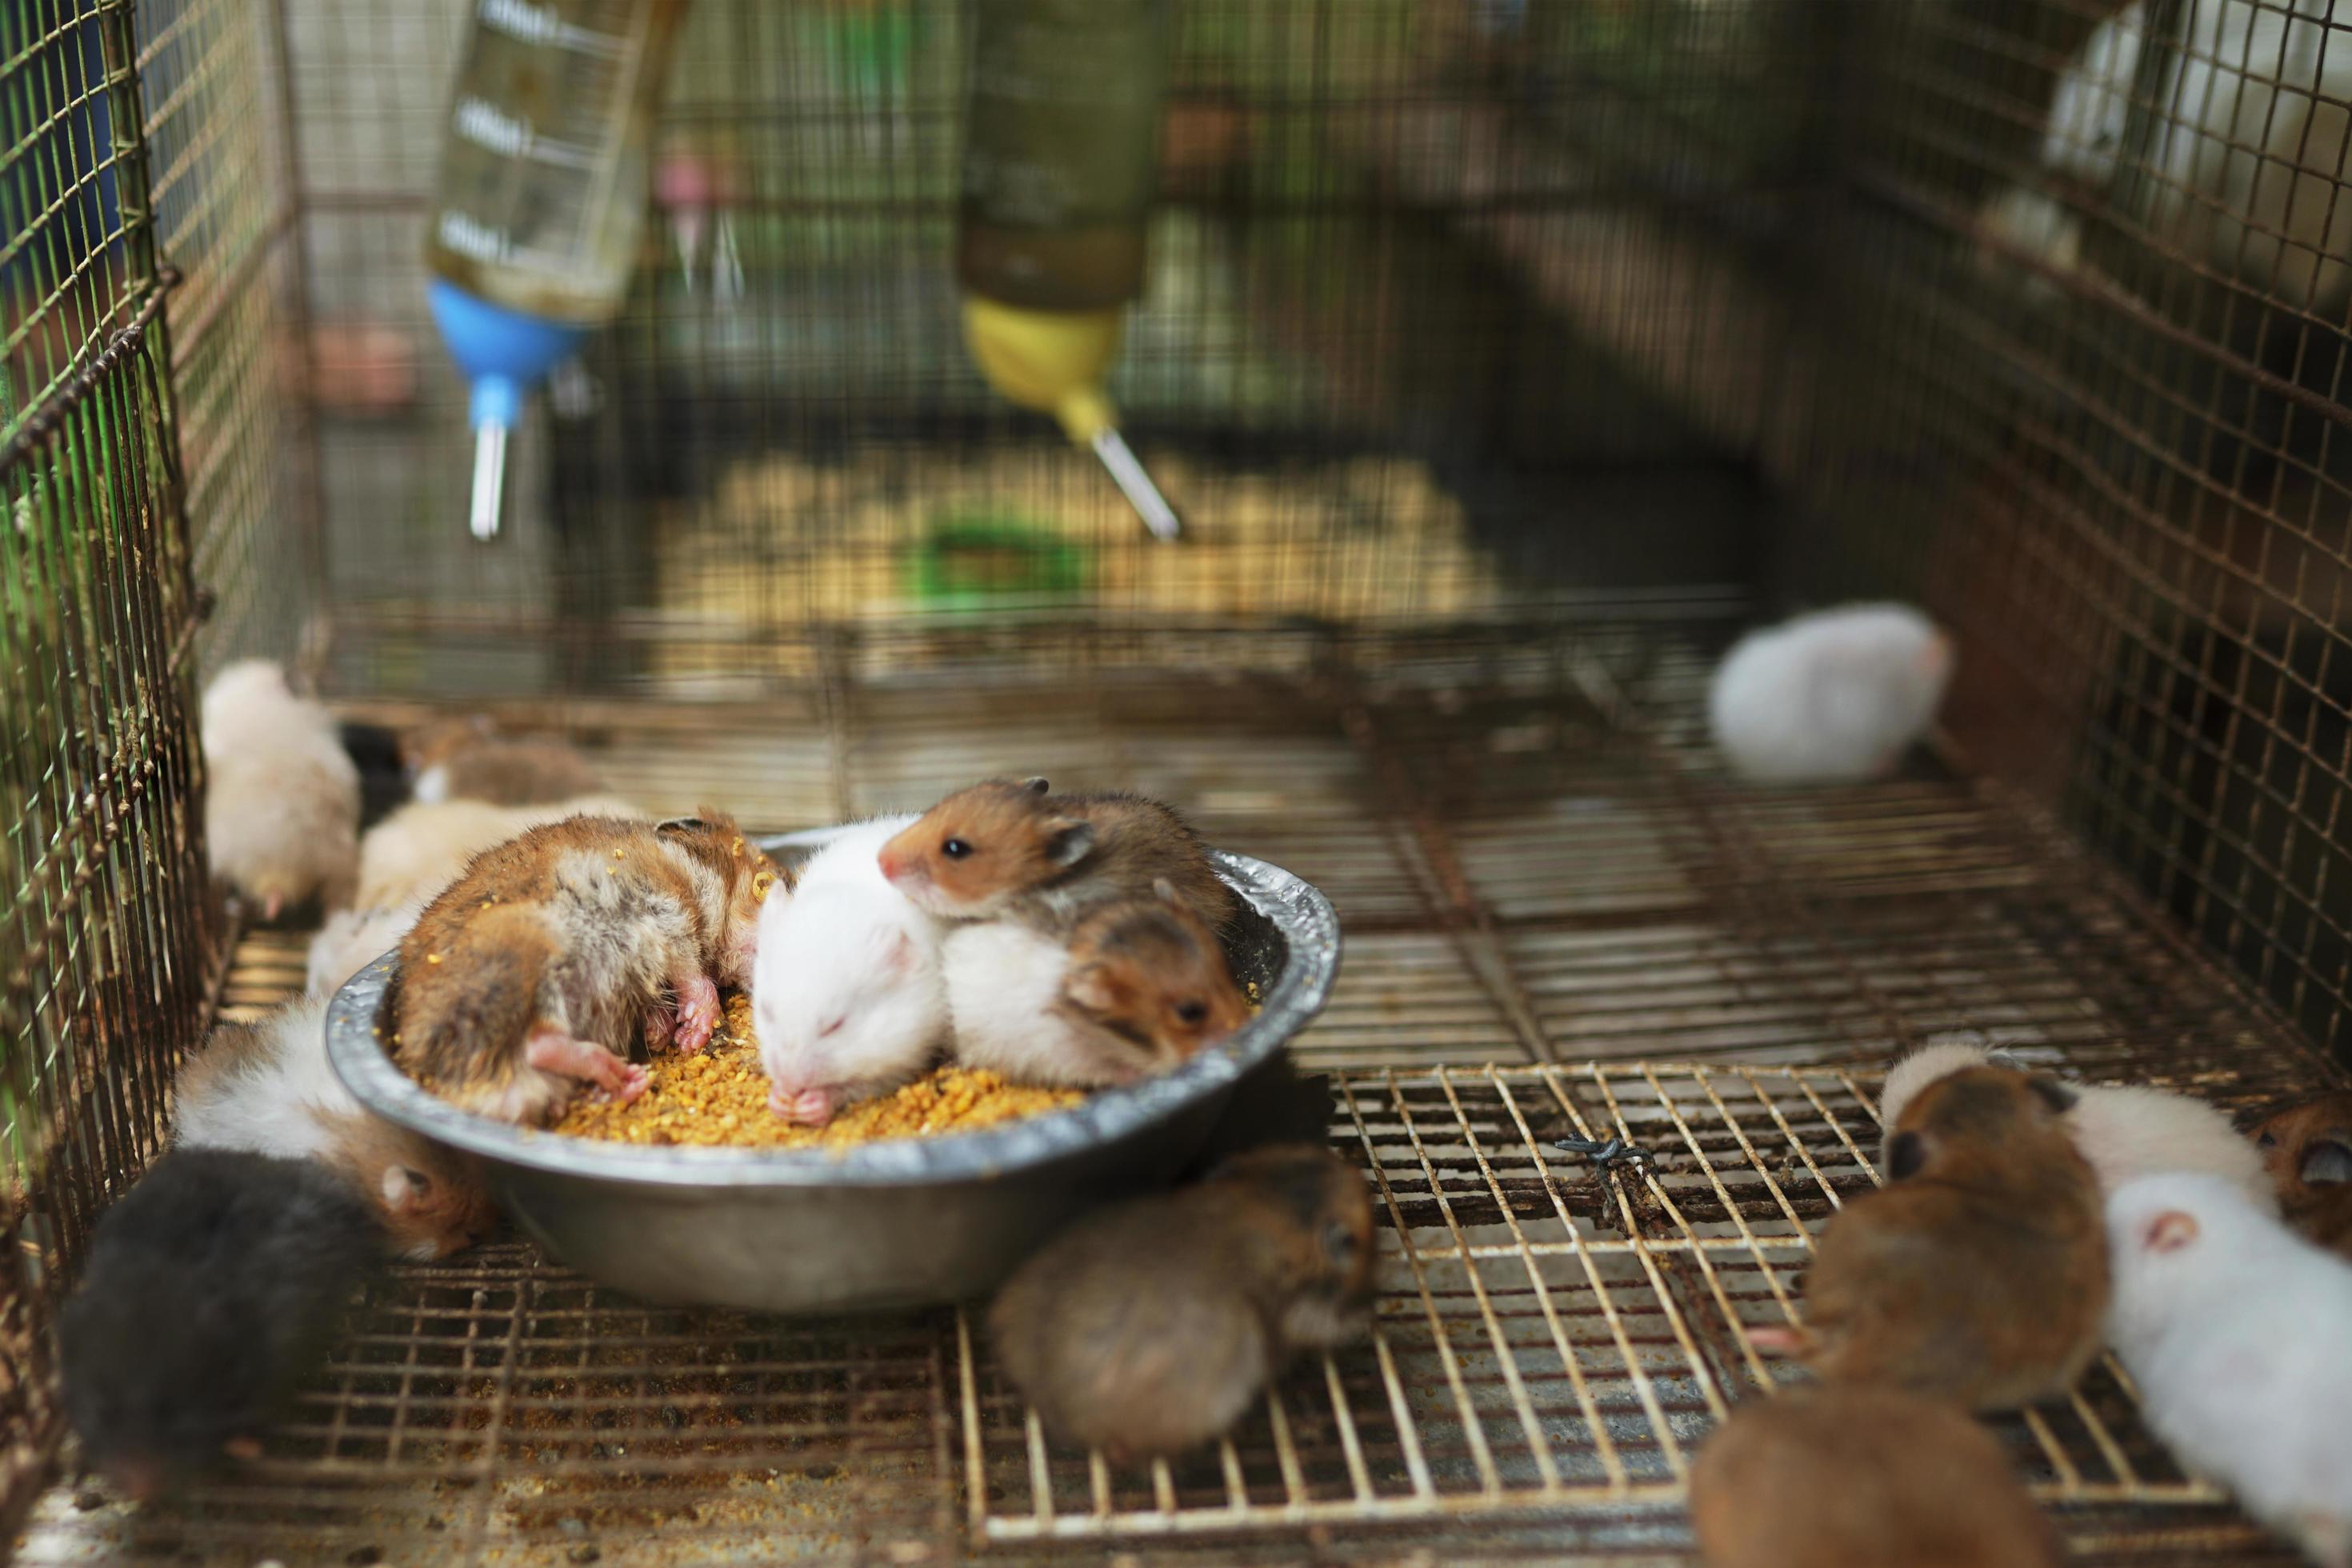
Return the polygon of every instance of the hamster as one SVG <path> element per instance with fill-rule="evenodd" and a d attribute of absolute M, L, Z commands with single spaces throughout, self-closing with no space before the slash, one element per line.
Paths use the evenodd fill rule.
<path fill-rule="evenodd" d="M 1176 812 L 1159 803 L 1129 794 L 1053 795 L 1043 777 L 1018 782 L 988 781 L 950 795 L 882 847 L 878 861 L 884 876 L 919 907 L 941 919 L 964 921 L 1007 917 L 1054 933 L 1067 932 L 1086 908 L 1111 900 L 1149 898 L 1155 881 L 1166 879 L 1192 915 L 1213 932 L 1224 930 L 1234 913 L 1234 895 L 1214 871 L 1198 835 Z"/>
<path fill-rule="evenodd" d="M 413 901 L 386 908 L 366 908 L 340 910 L 331 914 L 309 944 L 306 971 L 306 995 L 316 998 L 331 997 L 357 973 L 377 958 L 394 950 L 425 909 L 425 901 Z"/>
<path fill-rule="evenodd" d="M 630 802 L 610 795 L 591 795 L 533 806 L 502 806 L 466 800 L 405 805 L 370 830 L 362 841 L 355 905 L 375 910 L 433 898 L 458 878 L 476 856 L 540 826 L 582 816 L 639 821 L 646 815 Z"/>
<path fill-rule="evenodd" d="M 1083 917 L 1067 942 L 1010 921 L 958 927 L 946 936 L 944 967 L 957 1060 L 1025 1083 L 1084 1088 L 1124 1084 L 1178 1065 L 1248 1021 L 1247 1007 L 1215 937 L 1183 908 L 1163 880 L 1153 898 L 1101 905 Z"/>
<path fill-rule="evenodd" d="M 752 987 L 754 1029 L 762 1066 L 772 1081 L 771 1104 L 777 1113 L 799 1122 L 824 1124 L 844 1105 L 898 1087 L 928 1070 L 948 1037 L 950 1015 L 939 924 L 883 879 L 875 858 L 880 844 L 906 824 L 902 817 L 864 824 L 837 837 L 804 865 L 790 898 L 772 900 L 761 916 Z"/>
<path fill-rule="evenodd" d="M 383 1246 L 370 1212 L 344 1184 L 313 1163 L 215 1150 L 170 1152 L 99 1222 L 78 1288 L 60 1310 L 58 1327 L 65 1410 L 91 1462 L 124 1494 L 142 1501 L 233 1455 L 247 1455 L 299 1384 L 320 1365 L 352 1294 L 369 1277 Z"/>
<path fill-rule="evenodd" d="M 205 833 L 212 873 L 259 906 L 263 919 L 275 921 L 287 908 L 320 895 L 330 910 L 348 902 L 353 889 L 361 804 L 359 777 L 332 717 L 321 704 L 295 696 L 277 664 L 249 659 L 224 668 L 207 689 L 202 700 L 202 745 L 206 768 Z"/>
<path fill-rule="evenodd" d="M 2109 1289 L 2097 1180 L 2062 1122 L 2074 1096 L 2053 1079 L 1984 1066 L 1949 1074 L 1921 1090 L 1904 1110 L 1886 1164 L 1894 1184 L 1850 1202 L 1821 1232 L 1806 1280 L 1805 1328 L 1753 1330 L 1759 1347 L 1796 1351 L 1825 1382 L 1882 1382 L 1990 1411 L 2030 1404 L 2064 1390 L 2095 1353 Z"/>
<path fill-rule="evenodd" d="M 2352 1095 L 2337 1091 L 2269 1116 L 2257 1125 L 2251 1135 L 2286 1225 L 2313 1242 L 2341 1256 L 2352 1257 Z"/>
<path fill-rule="evenodd" d="M 2219 1109 L 2187 1096 L 2147 1086 L 2066 1085 L 2075 1100 L 2063 1121 L 2107 1194 L 2138 1176 L 2176 1170 L 2206 1172 L 2230 1181 L 2266 1211 L 2274 1212 L 2275 1201 L 2258 1151 Z M 1889 1071 L 1881 1095 L 1882 1170 L 1903 1110 L 1921 1088 L 1961 1068 L 1986 1064 L 1994 1058 L 1981 1047 L 1961 1044 L 1938 1044 L 1912 1053 Z"/>
<path fill-rule="evenodd" d="M 1330 1348 L 1360 1335 L 1370 1326 L 1375 1253 L 1371 1205 L 1361 1175 L 1325 1148 L 1287 1143 L 1238 1156 L 1191 1188 L 1100 1209 L 1064 1231 L 1020 1268 L 999 1293 L 988 1318 L 1003 1369 L 1055 1436 L 1102 1449 L 1116 1462 L 1177 1453 L 1219 1436 L 1240 1418 L 1293 1352 Z"/>
<path fill-rule="evenodd" d="M 2189 1470 L 2231 1487 L 2249 1513 L 2293 1538 L 2316 1561 L 2338 1568 L 2352 1564 L 2352 1447 L 2342 1428 L 2352 1402 L 2352 1265 L 2311 1247 L 2247 1202 L 2234 1186 L 2208 1175 L 2178 1173 L 2144 1178 L 2122 1187 L 2108 1202 L 2106 1218 L 2116 1277 L 2112 1341 L 2137 1386 L 2149 1424 Z"/>
<path fill-rule="evenodd" d="M 496 805 L 516 806 L 556 803 L 601 793 L 606 788 L 604 780 L 575 748 L 558 741 L 505 737 L 487 715 L 437 721 L 419 727 L 403 737 L 401 752 L 413 782 L 414 799 L 425 804 L 471 800 Z"/>
<path fill-rule="evenodd" d="M 1799 1389 L 1743 1402 L 1703 1447 L 1690 1474 L 1690 1510 L 1703 1560 L 1712 1568 L 2054 1568 L 2066 1557 L 2056 1528 L 2026 1493 L 2000 1442 L 1979 1423 L 1948 1405 L 1882 1386 Z"/>
<path fill-rule="evenodd" d="M 431 1260 L 462 1251 L 488 1238 L 497 1229 L 498 1213 L 471 1163 L 458 1152 L 367 1113 L 334 1074 L 325 1049 L 326 1002 L 312 1000 L 291 1004 L 257 1024 L 223 1024 L 184 1065 L 175 1082 L 175 1142 L 182 1148 L 213 1148 L 315 1161 L 343 1178 L 376 1212 L 377 1221 L 394 1249 L 412 1259 Z"/>
<path fill-rule="evenodd" d="M 1790 784 L 1861 782 L 1886 775 L 1931 725 L 1956 662 L 1953 641 L 1921 613 L 1904 605 L 1853 605 L 1811 614 L 1748 634 L 1726 655 L 1712 681 L 1709 710 L 1714 742 L 1736 774 L 1751 783 Z"/>
<path fill-rule="evenodd" d="M 402 942 L 394 1050 L 404 1067 L 458 1106 L 524 1125 L 559 1117 L 582 1082 L 627 1100 L 644 1090 L 646 1077 L 625 1056 L 641 1035 L 647 1047 L 698 1051 L 719 1019 L 719 986 L 742 987 L 750 980 L 761 902 L 781 876 L 723 816 L 652 824 L 580 816 L 539 827 L 484 853 L 426 909 Z"/>

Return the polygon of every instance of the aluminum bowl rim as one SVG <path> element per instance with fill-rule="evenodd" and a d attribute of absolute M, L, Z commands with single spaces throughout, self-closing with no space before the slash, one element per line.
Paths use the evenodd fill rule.
<path fill-rule="evenodd" d="M 1254 1019 L 1223 1041 L 1176 1069 L 1126 1087 L 1097 1090 L 1079 1104 L 977 1131 L 875 1142 L 837 1151 L 644 1146 L 577 1139 L 505 1123 L 457 1107 L 427 1092 L 394 1064 L 376 1039 L 375 1016 L 398 967 L 396 953 L 385 953 L 353 975 L 331 998 L 326 1026 L 328 1057 L 337 1077 L 366 1110 L 412 1131 L 480 1157 L 544 1174 L 619 1184 L 709 1189 L 948 1185 L 998 1178 L 1113 1144 L 1228 1087 L 1281 1048 L 1324 1008 L 1338 972 L 1341 944 L 1339 922 L 1328 900 L 1314 885 L 1267 861 L 1223 850 L 1210 851 L 1222 875 L 1283 936 L 1288 954 Z"/>

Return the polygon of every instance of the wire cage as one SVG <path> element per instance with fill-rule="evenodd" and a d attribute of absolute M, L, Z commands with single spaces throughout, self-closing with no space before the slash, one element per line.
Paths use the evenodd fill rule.
<path fill-rule="evenodd" d="M 1786 1313 L 1813 1228 L 1874 1177 L 1876 1073 L 1901 1049 L 1960 1031 L 2097 1079 L 2180 1086 L 2236 1111 L 2342 1079 L 2352 1010 L 2352 874 L 2338 842 L 2352 751 L 2345 367 L 2352 217 L 2336 216 L 2352 98 L 2352 4 L 2302 0 L 1184 0 L 1143 299 L 1111 388 L 1191 536 L 1155 547 L 1088 459 L 988 393 L 961 348 L 950 257 L 966 11 L 943 0 L 699 0 L 681 40 L 660 145 L 706 168 L 709 200 L 656 209 L 626 308 L 520 432 L 509 535 L 488 552 L 465 536 L 463 396 L 425 318 L 419 232 L 464 6 L 442 0 L 15 0 L 0 26 L 0 1110 L 10 1177 L 0 1269 L 0 1512 L 22 1561 L 899 1562 L 1150 1550 L 1248 1563 L 1318 1555 L 1681 1556 L 1683 1478 L 1709 1426 L 1780 1375 L 1746 1332 Z M 251 1016 L 302 984 L 299 935 L 236 931 L 205 881 L 194 693 L 205 672 L 250 653 L 289 659 L 356 716 L 399 722 L 457 703 L 570 734 L 649 809 L 726 801 L 763 829 L 899 807 L 1008 769 L 1149 790 L 1331 895 L 1349 940 L 1343 981 L 1300 1056 L 1339 1075 L 1333 1142 L 1364 1167 L 1384 1222 L 1380 1325 L 1371 1343 L 1299 1368 L 1216 1450 L 1133 1472 L 1048 1442 L 996 1372 L 973 1311 L 811 1322 L 642 1307 L 509 1242 L 383 1282 L 263 1461 L 167 1509 L 131 1509 L 64 1473 L 46 1331 L 96 1215 L 165 1142 L 170 1072 L 215 1016 Z M 1708 662 L 1753 616 L 1861 595 L 1915 598 L 1958 632 L 1963 656 L 1934 761 L 1866 788 L 1754 792 L 1723 776 L 1700 721 Z M 2168 1460 L 2113 1366 L 2000 1430 L 2085 1559 L 2256 1562 L 2281 1549 Z M 1553 1141 L 1616 1131 L 1661 1156 L 1646 1172 L 1595 1173 Z M 975 588 L 954 552 L 1010 525 L 1047 544 Z"/>

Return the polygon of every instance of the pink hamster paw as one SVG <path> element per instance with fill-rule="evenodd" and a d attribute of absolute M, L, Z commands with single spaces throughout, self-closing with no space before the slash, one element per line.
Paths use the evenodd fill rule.
<path fill-rule="evenodd" d="M 600 1046 L 572 1038 L 554 1029 L 544 1027 L 534 1031 L 526 1044 L 527 1064 L 541 1070 L 583 1080 L 598 1088 L 619 1103 L 627 1104 L 642 1094 L 649 1082 L 645 1069 L 627 1062 Z"/>
<path fill-rule="evenodd" d="M 770 1109 L 788 1121 L 814 1126 L 822 1126 L 829 1122 L 834 1113 L 835 1102 L 831 1091 L 824 1089 L 812 1089 L 790 1093 L 779 1086 L 772 1089 L 769 1100 Z"/>
<path fill-rule="evenodd" d="M 717 988 L 707 975 L 698 974 L 679 988 L 676 1004 L 673 1045 L 680 1053 L 692 1054 L 703 1049 L 720 1021 L 722 1013 Z"/>

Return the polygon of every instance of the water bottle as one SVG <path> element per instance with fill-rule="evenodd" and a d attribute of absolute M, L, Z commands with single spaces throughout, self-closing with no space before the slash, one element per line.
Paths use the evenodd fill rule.
<path fill-rule="evenodd" d="M 967 342 L 987 380 L 1011 402 L 1054 415 L 1073 440 L 1093 448 L 1155 535 L 1173 539 L 1178 520 L 1121 437 L 1100 381 L 1118 347 L 1124 307 L 1142 293 L 1148 223 L 1158 174 L 1158 138 L 1171 47 L 1171 0 L 975 0 L 956 248 Z"/>
<path fill-rule="evenodd" d="M 529 388 L 578 349 L 587 332 L 614 317 L 626 293 L 647 205 L 652 132 L 686 0 L 475 0 L 471 33 L 449 109 L 436 200 L 427 221 L 428 297 L 445 342 L 471 384 L 470 420 L 478 435 L 469 523 L 477 539 L 493 539 L 499 531 L 507 440 Z"/>

